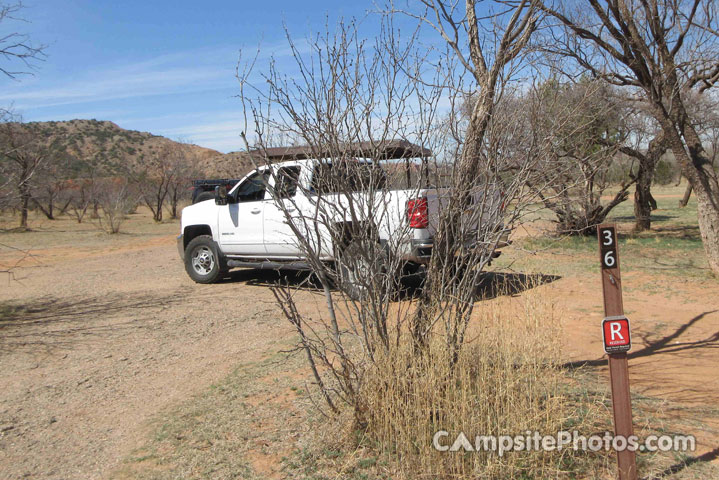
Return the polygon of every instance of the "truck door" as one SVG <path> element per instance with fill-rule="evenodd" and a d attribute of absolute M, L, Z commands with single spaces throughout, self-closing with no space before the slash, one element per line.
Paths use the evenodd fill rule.
<path fill-rule="evenodd" d="M 285 214 L 275 201 L 266 201 L 264 210 L 265 230 L 264 240 L 269 257 L 294 257 L 301 256 L 301 251 L 297 243 L 297 238 L 287 221 Z M 304 232 L 304 226 L 297 209 L 302 207 L 301 199 L 297 198 L 298 186 L 301 166 L 289 166 L 278 168 L 275 189 L 277 201 L 282 203 L 293 218 L 294 224 Z"/>
<path fill-rule="evenodd" d="M 269 197 L 266 191 L 266 186 L 269 179 L 269 171 L 251 173 L 228 197 L 230 204 L 219 207 L 218 222 L 219 242 L 224 253 L 237 255 L 260 256 L 266 253 L 263 239 L 264 233 L 264 216 L 265 196 Z"/>

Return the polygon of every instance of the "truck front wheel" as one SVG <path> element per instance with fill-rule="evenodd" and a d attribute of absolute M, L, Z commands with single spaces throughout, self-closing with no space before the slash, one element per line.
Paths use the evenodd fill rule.
<path fill-rule="evenodd" d="M 211 237 L 207 235 L 201 235 L 190 241 L 185 251 L 185 267 L 188 274 L 195 282 L 204 284 L 213 283 L 220 279 L 223 273 L 222 260 L 219 255 L 217 248 Z"/>

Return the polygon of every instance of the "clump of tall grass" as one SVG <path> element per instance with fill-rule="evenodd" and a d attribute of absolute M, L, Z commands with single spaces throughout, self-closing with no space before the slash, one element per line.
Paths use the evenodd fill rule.
<path fill-rule="evenodd" d="M 564 472 L 583 470 L 582 453 L 572 450 L 507 452 L 502 456 L 490 451 L 438 451 L 433 446 L 433 437 L 437 431 L 446 431 L 447 435 L 441 438 L 441 445 L 451 445 L 460 433 L 464 433 L 473 446 L 477 435 L 525 435 L 529 432 L 551 435 L 568 427 L 581 429 L 582 417 L 589 418 L 598 406 L 592 398 L 573 395 L 571 381 L 560 367 L 559 325 L 552 305 L 535 292 L 526 294 L 520 299 L 506 297 L 482 304 L 473 322 L 474 327 L 456 362 L 451 361 L 445 344 L 438 335 L 419 355 L 408 340 L 378 359 L 365 373 L 360 393 L 368 421 L 364 436 L 374 448 L 379 450 L 408 478 L 548 478 L 556 478 Z"/>

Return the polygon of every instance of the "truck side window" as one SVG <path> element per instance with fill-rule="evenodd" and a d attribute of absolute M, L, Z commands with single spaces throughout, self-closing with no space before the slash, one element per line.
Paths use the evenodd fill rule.
<path fill-rule="evenodd" d="M 294 166 L 292 167 L 284 167 L 279 169 L 277 175 L 277 180 L 276 193 L 278 199 L 291 198 L 295 196 L 297 190 L 300 171 L 300 166 Z"/>
<path fill-rule="evenodd" d="M 332 163 L 325 163 L 319 164 L 315 167 L 311 183 L 311 192 L 318 194 L 327 194 L 343 192 L 355 192 L 366 191 L 371 188 L 381 189 L 386 187 L 386 175 L 380 167 L 370 163 L 349 159 Z"/>
<path fill-rule="evenodd" d="M 264 200 L 266 188 L 266 183 L 269 178 L 269 172 L 256 172 L 252 175 L 239 186 L 236 194 L 237 196 L 237 202 L 247 202 Z"/>

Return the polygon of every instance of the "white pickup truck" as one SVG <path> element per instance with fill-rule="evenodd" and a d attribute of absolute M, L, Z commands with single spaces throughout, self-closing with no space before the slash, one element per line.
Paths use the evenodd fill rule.
<path fill-rule="evenodd" d="M 385 174 L 368 159 L 352 159 L 353 168 L 342 170 L 326 160 L 306 159 L 281 162 L 258 168 L 242 179 L 228 192 L 218 186 L 214 200 L 206 200 L 184 208 L 181 219 L 181 233 L 176 241 L 188 275 L 197 283 L 217 282 L 231 267 L 307 269 L 309 265 L 286 216 L 309 236 L 315 231 L 327 231 L 327 227 L 366 221 L 372 214 L 380 244 L 391 244 L 403 262 L 412 266 L 428 263 L 430 257 L 442 190 L 432 189 L 393 190 L 386 188 Z M 332 245 L 329 236 L 320 234 L 325 238 L 320 249 L 322 261 L 334 262 L 343 245 Z M 337 193 L 326 180 L 341 171 L 346 185 L 357 185 L 356 190 Z M 373 182 L 372 195 L 365 190 L 369 182 Z M 357 177 L 355 182 L 348 175 Z"/>

